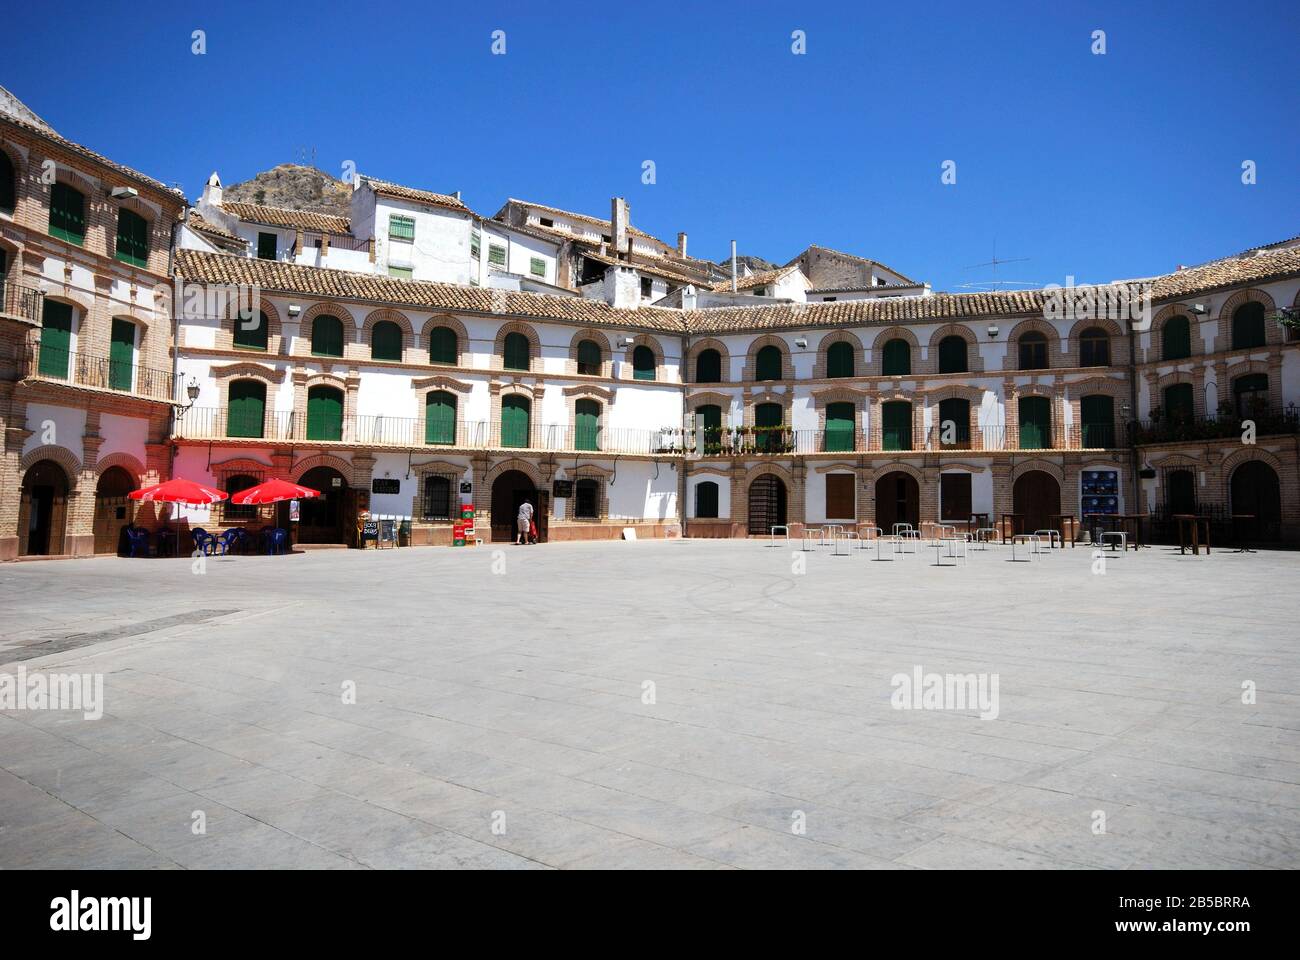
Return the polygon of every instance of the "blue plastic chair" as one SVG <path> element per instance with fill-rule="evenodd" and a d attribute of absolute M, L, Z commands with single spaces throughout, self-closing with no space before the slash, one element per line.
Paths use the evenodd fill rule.
<path fill-rule="evenodd" d="M 217 538 L 202 528 L 193 528 L 190 532 L 194 547 L 198 551 L 203 554 L 210 555 L 214 552 L 217 545 Z"/>
<path fill-rule="evenodd" d="M 150 553 L 148 531 L 142 528 L 128 527 L 126 532 L 128 547 L 128 557 L 133 558 L 138 556 L 149 557 Z"/>
<path fill-rule="evenodd" d="M 274 528 L 270 534 L 270 538 L 271 550 L 273 554 L 282 554 L 287 551 L 288 543 L 288 532 L 282 528 Z"/>
<path fill-rule="evenodd" d="M 214 546 L 221 556 L 229 555 L 232 547 L 238 543 L 243 532 L 241 528 L 232 528 L 225 531 L 216 538 Z"/>

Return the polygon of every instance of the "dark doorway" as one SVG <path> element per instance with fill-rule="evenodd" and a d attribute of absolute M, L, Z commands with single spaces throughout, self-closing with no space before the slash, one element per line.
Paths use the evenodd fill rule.
<path fill-rule="evenodd" d="M 50 460 L 42 460 L 31 467 L 24 476 L 22 487 L 21 511 L 26 535 L 23 550 L 24 555 L 57 555 L 63 553 L 66 521 L 66 504 L 69 486 L 66 474 L 58 464 Z"/>
<path fill-rule="evenodd" d="M 131 501 L 127 495 L 136 486 L 130 474 L 121 466 L 114 466 L 103 472 L 98 479 L 95 498 L 94 531 L 94 549 L 96 554 L 109 554 L 122 552 L 125 545 L 123 530 L 134 518 L 136 501 Z"/>
<path fill-rule="evenodd" d="M 1281 537 L 1281 507 L 1279 478 L 1274 470 L 1263 461 L 1253 460 L 1242 464 L 1233 471 L 1230 486 L 1232 514 L 1253 515 L 1255 520 L 1242 522 L 1242 532 L 1257 540 L 1275 540 Z"/>
<path fill-rule="evenodd" d="M 1021 531 L 1031 533 L 1041 529 L 1052 528 L 1054 514 L 1060 514 L 1060 485 L 1054 477 L 1044 471 L 1032 470 L 1021 475 L 1015 482 L 1013 489 L 1013 511 L 1023 516 L 1019 522 Z"/>
<path fill-rule="evenodd" d="M 876 525 L 885 535 L 892 534 L 895 523 L 907 523 L 917 530 L 920 526 L 919 505 L 919 484 L 911 475 L 900 471 L 895 471 L 884 475 L 876 481 Z"/>
<path fill-rule="evenodd" d="M 1195 514 L 1197 510 L 1196 487 L 1195 474 L 1191 469 L 1171 470 L 1166 476 L 1166 503 L 1169 514 Z"/>
<path fill-rule="evenodd" d="M 534 506 L 534 521 L 538 526 L 540 540 L 542 536 L 545 518 L 541 515 L 541 499 L 532 479 L 520 470 L 507 470 L 498 476 L 492 485 L 491 500 L 491 541 L 496 542 L 513 542 L 517 537 L 517 518 L 520 505 L 527 499 Z"/>
<path fill-rule="evenodd" d="M 296 481 L 300 484 L 320 491 L 320 497 L 299 500 L 299 520 L 297 532 L 297 542 L 307 544 L 347 544 L 350 540 L 347 528 L 347 501 L 348 483 L 340 472 L 328 466 L 319 466 L 309 470 Z"/>
<path fill-rule="evenodd" d="M 750 484 L 748 496 L 748 532 L 751 536 L 768 535 L 772 527 L 786 524 L 787 503 L 786 486 L 780 478 L 772 474 L 762 474 Z"/>

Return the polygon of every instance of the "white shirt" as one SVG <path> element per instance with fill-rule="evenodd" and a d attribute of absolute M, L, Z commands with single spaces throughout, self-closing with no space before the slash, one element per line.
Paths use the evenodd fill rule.
<path fill-rule="evenodd" d="M 518 519 L 531 521 L 533 513 L 533 507 L 531 503 L 527 501 L 524 501 L 519 508 Z"/>

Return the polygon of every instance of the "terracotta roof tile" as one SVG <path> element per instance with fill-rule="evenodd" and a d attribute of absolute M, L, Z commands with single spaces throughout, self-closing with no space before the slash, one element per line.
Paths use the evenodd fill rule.
<path fill-rule="evenodd" d="M 461 200 L 454 196 L 432 192 L 405 186 L 366 175 L 362 177 L 363 182 L 368 183 L 377 194 L 403 200 L 429 205 L 437 206 L 469 213 L 469 209 Z"/>
<path fill-rule="evenodd" d="M 224 201 L 220 208 L 239 219 L 271 226 L 309 230 L 337 234 L 349 234 L 351 221 L 347 217 L 234 201 Z"/>
<path fill-rule="evenodd" d="M 169 195 L 179 204 L 184 204 L 184 193 L 178 189 L 169 187 L 165 184 L 134 169 L 119 163 L 63 137 L 47 126 L 38 125 L 10 115 L 0 116 L 0 121 L 30 132 L 50 141 L 86 159 L 109 168 L 125 176 L 151 188 Z"/>

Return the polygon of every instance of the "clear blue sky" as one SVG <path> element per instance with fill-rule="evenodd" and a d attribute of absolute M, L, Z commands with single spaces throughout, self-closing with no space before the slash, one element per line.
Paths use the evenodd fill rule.
<path fill-rule="evenodd" d="M 0 81 L 66 136 L 196 195 L 211 168 L 230 184 L 315 147 L 318 167 L 337 174 L 346 159 L 374 175 L 446 193 L 460 189 L 471 207 L 490 217 L 508 195 L 607 217 L 611 195 L 627 196 L 636 225 L 669 241 L 686 229 L 692 254 L 720 260 L 735 237 L 743 251 L 783 262 L 812 242 L 874 258 L 943 289 L 990 278 L 989 268 L 964 269 L 997 256 L 1032 258 L 1000 268 L 1002 277 L 1042 283 L 1148 275 L 1300 234 L 1300 85 L 1296 71 L 1300 5 L 1290 2 L 951 3 L 348 3 L 64 3 L 12 5 L 0 45 Z M 1241 184 L 1242 160 L 1256 161 L 1258 184 Z M 506 31 L 507 55 L 492 56 L 490 34 Z M 206 30 L 207 55 L 190 53 L 194 29 Z M 1107 55 L 1091 54 L 1091 32 L 1106 31 Z M 944 160 L 957 162 L 957 185 L 939 182 Z M 641 184 L 642 161 L 657 163 L 657 184 Z M 806 55 L 790 52 L 795 29 L 807 33 Z M 78 67 L 51 69 L 56 54 Z"/>

